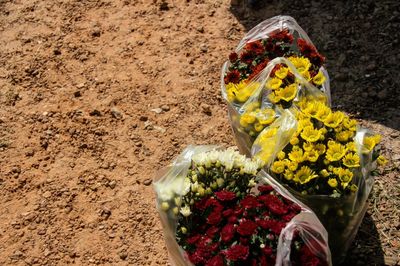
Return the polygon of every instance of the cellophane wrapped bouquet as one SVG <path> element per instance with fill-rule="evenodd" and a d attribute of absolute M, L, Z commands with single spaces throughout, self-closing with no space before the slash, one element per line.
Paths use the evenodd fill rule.
<path fill-rule="evenodd" d="M 155 179 L 154 186 L 157 196 L 157 205 L 163 226 L 165 238 L 171 261 L 175 265 L 289 265 L 330 265 L 331 261 L 326 232 L 314 213 L 298 201 L 265 172 L 259 173 L 260 161 L 249 159 L 230 148 L 225 150 L 210 146 L 190 146 L 166 169 Z"/>

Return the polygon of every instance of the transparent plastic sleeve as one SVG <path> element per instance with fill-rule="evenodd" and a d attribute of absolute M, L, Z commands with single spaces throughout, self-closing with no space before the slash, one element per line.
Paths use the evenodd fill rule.
<path fill-rule="evenodd" d="M 279 194 L 283 197 L 297 204 L 301 207 L 301 211 L 291 219 L 280 233 L 276 254 L 276 265 L 291 265 L 290 261 L 293 244 L 292 242 L 294 235 L 299 236 L 304 244 L 313 255 L 317 256 L 324 265 L 331 265 L 331 256 L 328 244 L 328 236 L 326 231 L 314 213 L 308 207 L 291 195 L 288 191 L 269 175 L 262 170 L 258 175 L 259 184 L 269 184 Z M 189 260 L 184 251 L 178 244 L 175 237 L 177 224 L 175 216 L 163 209 L 162 202 L 169 201 L 172 205 L 170 209 L 175 207 L 180 208 L 180 205 L 174 205 L 178 200 L 172 203 L 171 194 L 177 195 L 182 194 L 185 186 L 184 179 L 192 163 L 191 157 L 196 154 L 217 149 L 217 146 L 188 146 L 182 153 L 172 164 L 159 172 L 154 180 L 154 187 L 157 197 L 156 202 L 162 225 L 167 248 L 170 256 L 170 260 L 172 264 L 181 266 L 188 265 L 193 265 Z"/>

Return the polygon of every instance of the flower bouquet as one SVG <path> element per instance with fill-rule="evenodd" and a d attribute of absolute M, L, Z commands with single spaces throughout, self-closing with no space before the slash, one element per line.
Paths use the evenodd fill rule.
<path fill-rule="evenodd" d="M 345 255 L 358 229 L 366 210 L 366 200 L 372 188 L 373 180 L 371 173 L 375 168 L 376 163 L 383 160 L 379 155 L 379 148 L 380 136 L 372 134 L 366 130 L 358 128 L 357 122 L 340 111 L 332 111 L 329 107 L 318 101 L 304 101 L 299 104 L 299 110 L 285 113 L 285 120 L 279 121 L 261 133 L 254 143 L 253 150 L 254 157 L 263 161 L 267 166 L 271 175 L 286 186 L 291 193 L 315 212 L 329 233 L 329 241 L 334 260 L 340 261 Z"/>
<path fill-rule="evenodd" d="M 293 18 L 286 16 L 277 16 L 261 23 L 251 30 L 242 40 L 234 52 L 230 54 L 229 59 L 223 66 L 221 78 L 222 93 L 228 104 L 228 109 L 236 139 L 241 140 L 238 144 L 241 151 L 249 155 L 251 145 L 262 130 L 272 124 L 280 115 L 282 109 L 290 108 L 305 96 L 310 95 L 329 103 L 330 99 L 329 82 L 328 74 L 323 67 L 324 57 L 318 52 L 305 32 L 301 29 Z"/>
<path fill-rule="evenodd" d="M 264 172 L 257 175 L 260 167 L 259 161 L 249 159 L 232 149 L 220 150 L 212 146 L 199 146 L 187 148 L 178 158 L 154 183 L 157 199 L 157 205 L 163 226 L 168 250 L 174 265 L 296 265 L 330 265 L 331 261 L 326 232 L 314 214 L 293 197 L 274 180 Z"/>

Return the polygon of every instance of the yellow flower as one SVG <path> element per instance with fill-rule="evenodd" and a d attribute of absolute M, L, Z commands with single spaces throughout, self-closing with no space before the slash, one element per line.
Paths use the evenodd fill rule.
<path fill-rule="evenodd" d="M 355 167 L 359 167 L 360 165 L 360 159 L 358 155 L 354 153 L 348 153 L 342 160 L 343 164 L 348 167 L 351 168 Z"/>
<path fill-rule="evenodd" d="M 357 150 L 357 148 L 354 141 L 350 141 L 352 142 L 348 142 L 346 145 L 346 149 L 349 151 L 356 152 Z"/>
<path fill-rule="evenodd" d="M 258 132 L 262 131 L 264 128 L 264 126 L 263 125 L 259 123 L 255 123 L 254 125 L 254 129 Z"/>
<path fill-rule="evenodd" d="M 379 135 L 377 135 L 373 136 L 365 137 L 363 141 L 363 152 L 369 152 L 373 150 L 376 145 L 377 144 L 379 143 L 381 138 L 380 137 Z"/>
<path fill-rule="evenodd" d="M 260 124 L 264 125 L 268 125 L 272 123 L 275 119 L 276 118 L 276 114 L 274 110 L 270 108 L 265 108 L 258 112 L 256 116 L 260 123 Z"/>
<path fill-rule="evenodd" d="M 307 160 L 311 162 L 316 162 L 318 159 L 319 155 L 317 151 L 315 150 L 309 150 L 311 151 L 306 151 L 304 155 L 306 161 Z"/>
<path fill-rule="evenodd" d="M 353 177 L 353 173 L 348 169 L 346 169 L 340 168 L 339 172 L 338 173 L 339 178 L 342 183 L 347 183 L 351 182 L 351 181 Z"/>
<path fill-rule="evenodd" d="M 314 149 L 315 148 L 313 143 L 309 142 L 304 142 L 303 144 L 303 148 L 305 151 L 309 151 Z"/>
<path fill-rule="evenodd" d="M 315 129 L 311 126 L 306 126 L 301 133 L 301 137 L 305 140 L 309 142 L 315 142 L 319 140 L 322 134 L 321 130 Z"/>
<path fill-rule="evenodd" d="M 308 58 L 302 57 L 292 56 L 288 58 L 291 63 L 295 66 L 298 72 L 302 74 L 307 71 L 308 71 L 311 66 L 311 63 Z"/>
<path fill-rule="evenodd" d="M 254 110 L 255 110 L 260 107 L 260 103 L 257 101 L 253 101 L 255 102 L 251 102 L 245 105 L 245 108 L 246 112 L 250 112 Z"/>
<path fill-rule="evenodd" d="M 271 138 L 277 134 L 278 130 L 279 129 L 275 127 L 271 127 L 266 130 L 265 130 L 262 132 L 260 137 L 259 138 L 261 142 L 263 142 Z"/>
<path fill-rule="evenodd" d="M 318 74 L 313 77 L 312 80 L 315 85 L 319 85 L 319 86 L 323 84 L 324 83 L 326 79 L 323 73 L 321 72 L 323 71 L 319 71 Z"/>
<path fill-rule="evenodd" d="M 292 180 L 294 176 L 293 172 L 288 169 L 286 169 L 283 175 L 286 180 Z"/>
<path fill-rule="evenodd" d="M 268 89 L 275 90 L 279 89 L 282 84 L 282 80 L 279 78 L 270 78 L 267 83 L 266 86 Z"/>
<path fill-rule="evenodd" d="M 330 178 L 328 181 L 328 185 L 332 187 L 333 188 L 337 187 L 338 183 L 336 179 L 334 178 Z"/>
<path fill-rule="evenodd" d="M 331 109 L 324 104 L 320 104 L 319 107 L 319 108 L 316 113 L 313 117 L 319 120 L 320 121 L 324 121 L 331 113 Z"/>
<path fill-rule="evenodd" d="M 316 146 L 315 144 L 315 149 L 316 149 L 319 155 L 321 155 L 325 153 L 326 149 L 325 145 L 323 144 L 317 144 Z"/>
<path fill-rule="evenodd" d="M 274 173 L 279 174 L 283 173 L 285 169 L 285 162 L 283 161 L 274 161 L 274 162 L 271 167 L 271 169 Z"/>
<path fill-rule="evenodd" d="M 294 171 L 297 170 L 298 166 L 298 163 L 294 161 L 291 161 L 286 159 L 286 161 L 285 161 L 287 166 L 290 171 Z"/>
<path fill-rule="evenodd" d="M 296 137 L 292 137 L 290 140 L 290 144 L 295 145 L 297 145 L 299 143 L 299 139 Z"/>
<path fill-rule="evenodd" d="M 344 127 L 351 131 L 356 131 L 357 129 L 357 121 L 354 119 L 350 119 L 350 118 L 346 116 L 343 120 L 343 123 Z"/>
<path fill-rule="evenodd" d="M 250 124 L 254 123 L 256 119 L 251 113 L 244 113 L 240 118 L 240 124 L 242 127 L 246 127 Z"/>
<path fill-rule="evenodd" d="M 324 170 L 321 170 L 319 174 L 323 177 L 325 177 L 325 178 L 329 176 L 330 174 L 326 169 L 322 169 Z"/>
<path fill-rule="evenodd" d="M 268 95 L 268 99 L 273 103 L 278 103 L 281 99 L 279 95 L 274 92 L 272 92 Z"/>
<path fill-rule="evenodd" d="M 317 114 L 320 109 L 320 105 L 319 102 L 315 101 L 311 101 L 306 104 L 302 111 L 303 111 L 303 113 L 307 115 L 312 117 L 316 117 Z"/>
<path fill-rule="evenodd" d="M 242 81 L 238 84 L 230 83 L 226 85 L 226 89 L 228 97 L 228 100 L 232 101 L 236 100 L 240 102 L 244 102 L 248 100 L 248 99 L 254 92 L 258 87 L 260 85 L 257 82 L 247 83 L 247 81 Z"/>
<path fill-rule="evenodd" d="M 308 71 L 304 71 L 302 74 L 303 77 L 308 81 L 312 80 L 311 79 L 310 72 Z"/>
<path fill-rule="evenodd" d="M 289 154 L 288 156 L 290 160 L 294 161 L 295 162 L 300 163 L 304 161 L 304 157 L 303 150 L 301 149 L 293 149 Z"/>
<path fill-rule="evenodd" d="M 318 176 L 307 166 L 302 166 L 296 173 L 293 179 L 293 181 L 294 181 L 301 184 L 305 184 L 307 183 Z"/>
<path fill-rule="evenodd" d="M 275 76 L 279 78 L 279 79 L 283 79 L 286 78 L 287 75 L 289 71 L 290 70 L 286 67 L 282 67 L 282 66 L 276 71 L 275 72 Z"/>
<path fill-rule="evenodd" d="M 333 112 L 327 116 L 327 118 L 323 121 L 325 125 L 329 127 L 334 128 L 338 127 L 339 125 L 342 121 L 344 117 L 345 116 L 343 112 L 337 111 L 338 112 Z"/>
<path fill-rule="evenodd" d="M 377 159 L 377 163 L 382 166 L 386 165 L 388 161 L 383 155 L 379 155 L 379 157 Z"/>
<path fill-rule="evenodd" d="M 353 132 L 349 131 L 340 131 L 342 132 L 337 132 L 335 135 L 336 140 L 342 142 L 346 142 L 350 139 L 349 138 L 353 137 Z"/>
<path fill-rule="evenodd" d="M 276 91 L 278 95 L 279 95 L 281 99 L 287 102 L 291 101 L 292 100 L 296 97 L 297 93 L 297 85 L 294 83 L 292 83 L 284 88 L 277 91 Z"/>
<path fill-rule="evenodd" d="M 345 154 L 346 153 L 346 149 L 344 145 L 331 141 L 329 141 L 328 144 L 328 149 L 326 152 L 326 159 L 330 161 L 331 162 L 340 160 Z"/>
<path fill-rule="evenodd" d="M 281 160 L 285 159 L 286 154 L 284 153 L 286 152 L 280 151 L 277 155 L 278 159 Z"/>

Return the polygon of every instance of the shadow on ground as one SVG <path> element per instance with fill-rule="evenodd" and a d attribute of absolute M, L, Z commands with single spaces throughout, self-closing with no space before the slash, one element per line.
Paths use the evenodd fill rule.
<path fill-rule="evenodd" d="M 276 15 L 289 15 L 295 18 L 299 24 L 308 34 L 318 49 L 327 59 L 326 65 L 330 75 L 333 106 L 349 113 L 358 118 L 374 121 L 400 131 L 400 81 L 398 77 L 400 73 L 397 63 L 400 59 L 399 31 L 400 23 L 400 1 L 395 0 L 381 1 L 362 0 L 350 1 L 318 1 L 296 0 L 292 1 L 250 0 L 235 0 L 239 4 L 231 6 L 231 11 L 248 31 L 261 21 Z M 248 7 L 253 4 L 253 8 Z"/>

